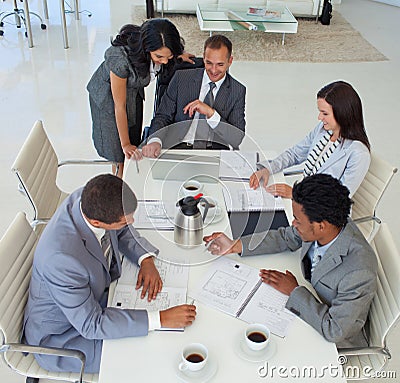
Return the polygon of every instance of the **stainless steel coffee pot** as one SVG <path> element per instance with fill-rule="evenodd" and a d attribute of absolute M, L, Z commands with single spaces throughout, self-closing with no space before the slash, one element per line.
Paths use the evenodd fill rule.
<path fill-rule="evenodd" d="M 202 194 L 199 194 L 194 197 L 190 196 L 183 198 L 176 203 L 179 208 L 175 218 L 174 235 L 175 243 L 182 246 L 189 247 L 199 246 L 203 240 L 203 223 L 207 215 L 209 204 L 205 198 L 202 198 Z M 199 210 L 198 205 L 201 201 L 205 203 L 203 217 Z"/>

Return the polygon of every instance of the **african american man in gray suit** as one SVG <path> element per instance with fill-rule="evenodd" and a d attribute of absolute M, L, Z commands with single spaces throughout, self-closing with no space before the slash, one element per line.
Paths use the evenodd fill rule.
<path fill-rule="evenodd" d="M 349 196 L 349 190 L 336 179 L 326 174 L 317 174 L 305 178 L 293 187 L 293 226 L 232 240 L 220 232 L 204 238 L 206 242 L 213 240 L 208 249 L 214 254 L 239 253 L 243 256 L 300 250 L 301 265 L 304 277 L 310 282 L 318 295 L 319 300 L 304 286 L 299 286 L 295 277 L 290 271 L 283 272 L 275 270 L 260 270 L 260 276 L 264 282 L 289 296 L 286 307 L 309 324 L 329 341 L 336 343 L 338 347 L 354 347 L 367 345 L 364 329 L 370 305 L 376 291 L 377 283 L 377 261 L 374 252 L 354 223 L 349 218 L 351 203 Z"/>

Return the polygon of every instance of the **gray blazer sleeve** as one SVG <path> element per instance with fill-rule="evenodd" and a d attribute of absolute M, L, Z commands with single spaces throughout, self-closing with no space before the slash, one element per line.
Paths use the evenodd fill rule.
<path fill-rule="evenodd" d="M 366 314 L 375 292 L 376 288 L 376 276 L 372 271 L 362 269 L 353 271 L 342 276 L 335 297 L 332 301 L 330 307 L 323 303 L 319 302 L 309 290 L 302 286 L 297 287 L 290 295 L 285 307 L 293 312 L 309 324 L 329 341 L 339 343 L 361 332 L 365 322 Z"/>
<path fill-rule="evenodd" d="M 118 247 L 122 254 L 129 258 L 133 263 L 137 264 L 140 257 L 144 255 L 149 253 L 158 254 L 159 250 L 150 243 L 146 238 L 142 237 L 136 229 L 131 225 L 129 225 L 120 230 L 117 235 L 118 237 Z"/>
<path fill-rule="evenodd" d="M 135 336 L 147 335 L 148 329 L 148 318 L 146 310 L 124 310 L 108 307 L 103 309 L 94 297 L 88 282 L 94 276 L 91 271 L 85 268 L 78 258 L 68 254 L 57 252 L 50 257 L 44 266 L 43 275 L 44 281 L 52 298 L 72 326 L 84 337 L 88 339 L 108 339 Z"/>
<path fill-rule="evenodd" d="M 270 230 L 266 232 L 249 235 L 241 238 L 242 246 L 242 256 L 279 253 L 287 250 L 294 251 L 300 248 L 302 244 L 302 241 L 296 230 L 293 226 L 288 227 L 282 227 L 275 230 Z"/>

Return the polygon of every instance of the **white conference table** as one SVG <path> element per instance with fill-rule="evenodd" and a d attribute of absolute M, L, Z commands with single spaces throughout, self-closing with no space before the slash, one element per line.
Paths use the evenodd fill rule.
<path fill-rule="evenodd" d="M 151 332 L 148 336 L 104 341 L 100 368 L 99 383 L 138 381 L 139 382 L 172 382 L 183 381 L 177 377 L 181 351 L 185 345 L 194 342 L 203 343 L 208 348 L 210 357 L 217 366 L 217 370 L 209 382 L 259 382 L 265 380 L 288 382 L 347 382 L 341 375 L 341 368 L 338 364 L 338 355 L 335 345 L 327 341 L 310 326 L 297 317 L 292 321 L 286 338 L 281 338 L 271 335 L 276 351 L 267 362 L 251 362 L 241 359 L 235 351 L 246 327 L 246 323 L 205 305 L 196 301 L 197 316 L 192 326 L 186 328 L 184 332 Z M 181 260 L 190 263 L 188 293 L 195 288 L 204 271 L 209 267 L 214 256 L 204 250 L 204 246 L 192 249 L 185 249 L 176 245 L 173 241 L 173 231 L 141 230 L 142 235 L 160 249 L 160 257 L 164 259 Z M 153 180 L 150 173 L 150 160 L 139 161 L 140 172 L 138 175 L 134 161 L 128 161 L 125 165 L 125 179 L 140 199 L 178 198 L 178 190 L 183 182 Z M 242 258 L 237 255 L 230 255 L 231 258 L 258 268 L 272 268 L 284 271 L 288 269 L 294 273 L 300 283 L 310 285 L 303 279 L 300 269 L 299 253 L 282 253 L 278 254 Z M 229 221 L 225 211 L 225 216 L 220 222 L 206 226 L 204 230 L 205 236 L 215 231 L 222 231 L 229 235 L 230 231 Z M 205 194 L 211 195 L 224 207 L 221 186 L 217 184 L 205 184 Z M 274 182 L 283 181 L 283 174 L 275 176 Z M 286 201 L 286 206 L 291 216 L 290 201 Z M 199 382 L 203 379 L 188 379 L 187 381 Z M 213 150 L 210 155 L 218 155 Z"/>

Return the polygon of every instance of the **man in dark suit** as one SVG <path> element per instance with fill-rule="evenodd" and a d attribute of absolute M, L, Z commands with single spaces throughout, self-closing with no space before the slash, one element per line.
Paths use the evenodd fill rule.
<path fill-rule="evenodd" d="M 306 286 L 299 286 L 295 277 L 290 271 L 283 272 L 275 270 L 260 270 L 260 278 L 266 283 L 289 296 L 286 307 L 305 321 L 329 341 L 335 342 L 338 347 L 347 347 L 366 346 L 367 342 L 364 332 L 370 305 L 377 288 L 377 261 L 373 250 L 357 227 L 349 217 L 351 202 L 348 189 L 332 176 L 325 174 L 317 174 L 305 178 L 293 187 L 293 226 L 243 237 L 234 241 L 222 233 L 216 233 L 204 238 L 207 243 L 213 240 L 208 249 L 214 254 L 239 253 L 243 256 L 300 250 L 300 257 L 303 274 L 318 294 L 318 300 Z"/>
<path fill-rule="evenodd" d="M 164 310 L 151 312 L 146 310 L 126 309 L 107 307 L 108 294 L 110 283 L 121 276 L 121 253 L 125 256 L 124 262 L 129 261 L 141 266 L 135 288 L 143 287 L 141 298 L 154 299 L 162 287 L 162 281 L 152 258 L 159 253 L 157 249 L 153 246 L 133 228 L 133 215 L 137 205 L 137 200 L 131 189 L 119 178 L 110 174 L 98 176 L 89 181 L 86 186 L 73 192 L 60 206 L 42 233 L 35 252 L 28 301 L 25 311 L 24 334 L 27 344 L 81 350 L 86 356 L 85 372 L 94 373 L 99 371 L 103 339 L 144 336 L 150 331 L 165 327 L 178 328 L 190 325 L 195 318 L 196 313 L 194 305 L 181 305 Z M 73 358 L 34 354 L 40 366 L 52 371 L 80 371 L 80 362 Z"/>
<path fill-rule="evenodd" d="M 165 93 L 150 126 L 150 138 L 142 148 L 143 155 L 150 157 L 157 157 L 160 153 L 161 147 L 168 148 L 178 148 L 221 149 L 238 148 L 245 134 L 245 87 L 227 73 L 233 59 L 232 54 L 232 44 L 229 39 L 221 35 L 213 35 L 205 41 L 203 57 L 205 68 L 198 69 L 180 70 L 176 72 Z"/>

